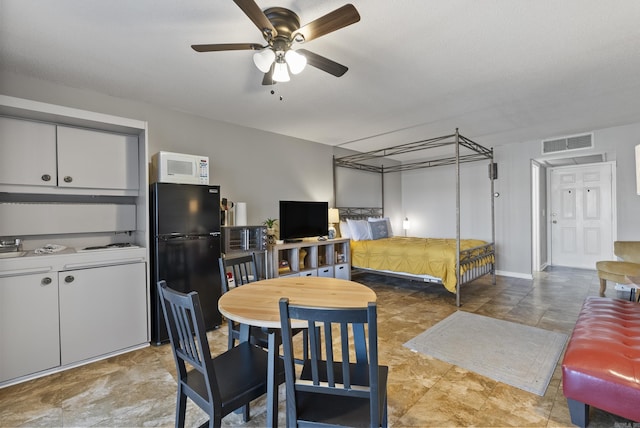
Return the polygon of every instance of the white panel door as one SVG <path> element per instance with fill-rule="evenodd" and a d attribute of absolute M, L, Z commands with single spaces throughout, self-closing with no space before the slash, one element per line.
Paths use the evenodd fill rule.
<path fill-rule="evenodd" d="M 552 265 L 594 269 L 597 261 L 611 258 L 612 238 L 612 171 L 611 164 L 595 164 L 583 166 L 558 168 L 551 169 L 551 240 L 552 244 L 551 255 Z"/>

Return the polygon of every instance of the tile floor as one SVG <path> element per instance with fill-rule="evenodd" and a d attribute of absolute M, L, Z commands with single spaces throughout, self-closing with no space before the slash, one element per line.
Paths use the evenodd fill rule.
<path fill-rule="evenodd" d="M 352 278 L 373 288 L 378 295 L 379 343 L 380 362 L 390 366 L 389 403 L 389 425 L 395 427 L 478 426 L 484 427 L 513 426 L 543 427 L 548 426 L 571 426 L 567 405 L 562 393 L 560 361 L 557 366 L 545 396 L 539 396 L 514 388 L 441 361 L 414 353 L 402 346 L 405 342 L 455 311 L 455 297 L 439 285 L 427 285 L 369 274 L 359 274 Z M 0 389 L 0 427 L 72 427 L 107 426 L 112 427 L 173 426 L 175 410 L 174 362 L 168 345 L 153 346 L 45 377 Z M 570 334 L 585 296 L 598 294 L 598 280 L 595 271 L 560 268 L 553 268 L 536 275 L 534 280 L 498 277 L 496 286 L 486 277 L 463 287 L 461 310 Z M 244 425 L 239 415 L 232 414 L 223 419 L 223 426 L 265 426 L 264 397 L 252 403 L 252 419 Z M 591 427 L 636 427 L 640 425 L 596 409 L 591 410 Z M 213 354 L 226 350 L 226 327 L 209 333 Z M 194 404 L 188 403 L 187 426 L 197 426 L 207 419 Z M 279 424 L 284 427 L 284 393 L 281 385 Z M 607 294 L 616 298 L 616 291 L 610 289 Z"/>

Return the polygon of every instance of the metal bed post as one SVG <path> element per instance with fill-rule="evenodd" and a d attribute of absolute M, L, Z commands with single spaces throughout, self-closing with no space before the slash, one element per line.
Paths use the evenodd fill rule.
<path fill-rule="evenodd" d="M 384 182 L 384 165 L 381 165 L 380 169 L 381 177 L 381 208 L 382 206 L 381 214 L 383 218 L 384 216 L 384 210 L 385 202 L 384 204 L 385 199 Z"/>
<path fill-rule="evenodd" d="M 495 258 L 495 196 L 494 181 L 493 166 L 494 162 L 493 153 L 493 148 L 491 148 L 491 170 L 490 179 L 491 196 L 491 214 L 492 242 L 494 247 L 493 251 L 494 251 L 493 255 L 494 259 L 492 271 L 492 284 L 495 285 L 496 283 L 495 262 L 496 256 Z"/>
<path fill-rule="evenodd" d="M 457 279 L 456 288 L 456 306 L 461 307 L 460 297 L 462 277 L 460 271 L 460 156 L 459 133 L 458 127 L 455 131 L 455 138 L 456 182 L 456 275 Z"/>
<path fill-rule="evenodd" d="M 332 158 L 333 158 L 332 166 L 333 170 L 332 172 L 333 174 L 333 199 L 334 207 L 338 206 L 337 201 L 337 197 L 336 176 L 336 162 L 335 153 Z"/>

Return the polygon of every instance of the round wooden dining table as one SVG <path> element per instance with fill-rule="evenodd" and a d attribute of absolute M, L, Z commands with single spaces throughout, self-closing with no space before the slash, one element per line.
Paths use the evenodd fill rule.
<path fill-rule="evenodd" d="M 289 276 L 257 281 L 234 288 L 222 295 L 218 302 L 219 312 L 228 319 L 241 323 L 240 341 L 246 341 L 249 337 L 249 326 L 254 326 L 280 330 L 279 300 L 284 297 L 289 299 L 290 304 L 323 307 L 336 307 L 340 308 L 365 307 L 371 302 L 376 302 L 377 297 L 374 291 L 359 283 L 342 279 L 309 276 L 299 277 Z M 267 400 L 267 424 L 272 427 L 277 427 L 278 388 L 276 384 L 275 369 L 278 352 L 274 337 L 275 331 L 271 330 L 268 349 L 269 357 Z M 292 320 L 292 328 L 305 328 L 304 322 Z"/>
<path fill-rule="evenodd" d="M 272 328 L 280 328 L 279 302 L 280 298 L 284 297 L 289 299 L 290 304 L 299 305 L 346 308 L 351 307 L 366 307 L 368 303 L 376 301 L 376 295 L 374 291 L 362 284 L 347 280 L 333 278 L 305 276 L 306 277 L 282 277 L 258 281 L 237 287 L 222 295 L 218 302 L 219 311 L 226 317 L 240 323 L 254 326 Z M 296 324 L 294 320 L 291 326 L 295 328 L 305 327 L 305 324 Z"/>

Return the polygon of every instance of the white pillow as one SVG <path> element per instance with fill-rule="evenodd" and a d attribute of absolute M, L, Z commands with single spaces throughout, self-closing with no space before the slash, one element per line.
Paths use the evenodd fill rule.
<path fill-rule="evenodd" d="M 350 238 L 355 241 L 364 240 L 371 240 L 371 234 L 370 227 L 368 221 L 364 220 L 355 220 L 347 219 L 347 223 L 349 227 L 350 234 Z"/>
<path fill-rule="evenodd" d="M 382 221 L 386 221 L 388 234 L 389 237 L 394 236 L 393 233 L 390 220 L 389 217 L 369 217 L 368 220 L 370 222 Z"/>
<path fill-rule="evenodd" d="M 343 238 L 350 238 L 350 230 L 348 225 L 346 221 L 340 221 L 339 224 L 340 236 Z"/>

